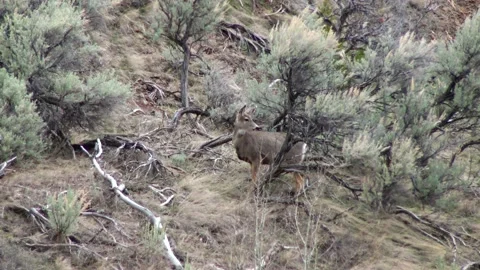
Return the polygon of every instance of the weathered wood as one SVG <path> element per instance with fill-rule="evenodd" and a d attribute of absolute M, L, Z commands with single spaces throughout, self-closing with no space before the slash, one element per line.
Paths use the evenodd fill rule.
<path fill-rule="evenodd" d="M 176 111 L 172 120 L 169 127 L 168 126 L 168 131 L 173 131 L 178 125 L 179 121 L 184 114 L 195 114 L 197 115 L 209 117 L 210 116 L 209 112 L 202 110 L 198 108 L 193 107 L 189 107 L 187 108 L 182 108 Z"/>
<path fill-rule="evenodd" d="M 258 53 L 264 52 L 266 53 L 270 53 L 270 47 L 268 39 L 250 30 L 243 25 L 234 23 L 230 23 L 223 21 L 221 21 L 218 26 L 222 34 L 226 35 L 230 39 L 237 40 L 241 42 L 244 42 L 252 48 Z"/>
<path fill-rule="evenodd" d="M 86 149 L 82 147 L 82 149 L 90 158 L 95 168 L 99 174 L 103 176 L 103 178 L 109 182 L 111 186 L 111 190 L 123 201 L 130 206 L 143 214 L 148 218 L 154 229 L 161 231 L 165 230 L 162 224 L 160 216 L 156 216 L 151 210 L 139 204 L 133 200 L 128 196 L 124 194 L 124 187 L 121 185 L 119 186 L 116 179 L 101 168 L 101 167 L 97 160 L 103 153 L 102 147 L 100 139 L 97 139 L 96 151 L 95 154 L 90 154 Z M 183 269 L 183 266 L 174 253 L 172 249 L 166 233 L 164 231 L 163 236 L 163 245 L 166 251 L 166 256 L 175 267 L 177 269 Z"/>
<path fill-rule="evenodd" d="M 195 157 L 199 157 L 202 153 L 203 150 L 214 148 L 229 142 L 232 141 L 233 135 L 231 134 L 224 134 L 226 135 L 222 135 L 216 138 L 206 142 L 199 146 L 200 147 L 196 150 L 198 151 L 191 156 Z"/>
<path fill-rule="evenodd" d="M 16 157 L 14 157 L 0 164 L 0 178 L 4 176 L 5 174 L 5 172 L 4 172 L 7 166 L 14 162 L 16 159 Z"/>

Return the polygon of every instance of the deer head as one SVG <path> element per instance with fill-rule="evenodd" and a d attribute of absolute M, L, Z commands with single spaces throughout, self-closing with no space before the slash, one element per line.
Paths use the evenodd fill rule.
<path fill-rule="evenodd" d="M 250 109 L 246 109 L 246 105 L 244 105 L 237 113 L 235 122 L 234 127 L 235 125 L 235 130 L 247 130 L 245 131 L 254 130 L 261 130 L 261 127 L 256 124 L 253 120 L 253 116 L 256 110 L 255 108 Z"/>

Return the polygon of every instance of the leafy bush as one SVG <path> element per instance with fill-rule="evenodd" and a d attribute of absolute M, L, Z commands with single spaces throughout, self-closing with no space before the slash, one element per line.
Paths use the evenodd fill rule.
<path fill-rule="evenodd" d="M 86 195 L 82 192 L 76 192 L 72 190 L 68 190 L 65 194 L 59 194 L 48 198 L 48 218 L 53 232 L 52 237 L 58 241 L 62 241 L 68 236 L 73 234 L 77 228 L 78 219 L 86 204 Z"/>
<path fill-rule="evenodd" d="M 44 144 L 41 138 L 40 133 L 44 125 L 41 119 L 37 113 L 35 105 L 30 100 L 31 96 L 27 94 L 25 84 L 21 81 L 7 73 L 5 69 L 0 68 L 0 159 L 0 163 L 13 156 L 17 156 L 19 159 L 39 156 L 43 149 Z"/>
<path fill-rule="evenodd" d="M 275 28 L 271 33 L 271 53 L 262 55 L 259 61 L 259 67 L 265 74 L 260 80 L 249 80 L 250 97 L 259 107 L 260 113 L 271 114 L 272 127 L 280 126 L 285 130 L 289 130 L 311 144 L 311 150 L 326 149 L 336 157 L 332 162 L 343 161 L 350 169 L 368 172 L 364 194 L 373 206 L 386 209 L 395 202 L 395 196 L 407 189 L 424 203 L 433 203 L 450 188 L 461 186 L 462 169 L 447 158 L 453 150 L 462 149 L 478 144 L 474 130 L 480 126 L 479 109 L 480 96 L 478 91 L 480 66 L 480 41 L 480 12 L 465 22 L 453 41 L 444 44 L 434 41 L 428 42 L 408 32 L 397 40 L 386 34 L 371 42 L 360 54 L 350 57 L 344 52 L 335 37 L 316 19 L 314 14 L 305 14 Z"/>
<path fill-rule="evenodd" d="M 50 130 L 64 138 L 68 137 L 68 131 L 74 126 L 86 126 L 95 122 L 100 116 L 109 112 L 112 106 L 129 95 L 129 87 L 116 80 L 111 72 L 101 72 L 101 66 L 97 47 L 90 43 L 83 27 L 88 23 L 83 17 L 81 9 L 74 6 L 68 1 L 53 0 L 51 1 L 39 1 L 39 5 L 21 9 L 8 9 L 0 23 L 0 67 L 5 68 L 7 72 L 26 82 L 27 90 L 36 104 L 40 115 L 44 120 Z"/>
<path fill-rule="evenodd" d="M 185 165 L 187 156 L 185 154 L 181 153 L 182 154 L 175 154 L 170 157 L 170 158 L 172 162 L 175 166 L 181 167 Z"/>

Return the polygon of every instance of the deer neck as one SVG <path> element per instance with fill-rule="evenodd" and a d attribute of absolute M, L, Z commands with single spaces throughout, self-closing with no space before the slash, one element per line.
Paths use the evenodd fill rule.
<path fill-rule="evenodd" d="M 246 129 L 236 128 L 234 129 L 234 133 L 233 135 L 234 137 L 239 136 L 243 136 L 247 131 Z"/>

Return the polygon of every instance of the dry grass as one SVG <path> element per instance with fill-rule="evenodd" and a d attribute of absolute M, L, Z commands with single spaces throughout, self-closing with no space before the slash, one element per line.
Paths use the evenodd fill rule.
<path fill-rule="evenodd" d="M 255 265 L 254 247 L 262 247 L 264 253 L 276 242 L 282 245 L 296 247 L 282 252 L 271 262 L 268 269 L 303 269 L 303 243 L 300 236 L 305 237 L 309 218 L 301 208 L 275 203 L 262 204 L 256 201 L 252 192 L 252 183 L 247 180 L 249 173 L 248 164 L 235 161 L 217 161 L 215 173 L 203 169 L 214 165 L 208 155 L 200 160 L 188 160 L 192 165 L 184 173 L 159 181 L 151 178 L 146 184 L 139 179 L 132 179 L 125 182 L 134 198 L 162 216 L 169 235 L 181 257 L 190 261 L 195 269 L 207 269 L 210 264 L 227 269 L 244 269 Z M 330 233 L 319 228 L 309 239 L 307 250 L 317 249 L 315 260 L 311 265 L 315 269 L 416 269 L 434 268 L 438 260 L 451 261 L 450 250 L 414 230 L 414 226 L 408 218 L 398 219 L 394 216 L 374 213 L 355 202 L 347 199 L 349 195 L 341 189 L 333 187 L 322 179 L 305 197 L 320 217 L 320 223 L 327 227 Z M 68 160 L 48 159 L 29 170 L 25 169 L 9 175 L 3 179 L 5 188 L 0 192 L 6 203 L 15 203 L 30 207 L 37 203 L 45 204 L 47 195 L 70 188 L 89 190 L 92 209 L 101 209 L 108 215 L 115 218 L 128 238 L 120 233 L 105 221 L 101 221 L 108 233 L 94 219 L 87 217 L 80 218 L 79 236 L 89 248 L 105 256 L 114 257 L 113 262 L 130 269 L 166 264 L 162 256 L 149 256 L 140 244 L 143 227 L 146 223 L 143 217 L 112 197 L 102 179 L 93 175 L 88 159 L 81 157 L 74 163 Z M 70 263 L 77 269 L 101 269 L 102 265 L 88 254 L 82 253 L 75 255 L 63 250 L 52 249 L 50 254 L 55 258 L 70 258 Z M 31 238 L 38 232 L 32 223 L 22 221 L 14 214 L 8 213 L 9 222 L 4 224 L 7 228 L 17 224 L 23 224 L 10 232 L 12 239 L 23 237 Z M 162 186 L 172 186 L 177 192 L 174 203 L 166 208 L 158 206 L 161 201 L 146 186 L 150 182 Z M 271 196 L 288 196 L 289 186 L 281 181 L 266 187 Z M 181 132 L 172 134 L 170 145 L 175 141 L 178 147 L 186 147 L 191 144 L 192 137 L 183 137 Z M 226 145 L 218 150 L 226 157 L 235 157 L 231 147 Z M 119 171 L 107 164 L 107 169 L 119 179 L 125 179 Z M 264 221 L 262 228 L 255 224 L 255 219 L 260 216 Z M 260 242 L 254 238 L 257 230 L 263 232 Z M 465 229 L 473 233 L 479 230 L 471 224 Z M 155 149 L 160 153 L 165 144 L 158 144 Z M 441 223 L 445 215 L 434 218 Z M 334 221 L 327 221 L 343 211 Z M 38 236 L 34 241 L 48 241 Z M 285 183 L 290 181 L 290 176 L 284 176 Z M 115 246 L 112 236 L 121 244 Z M 104 160 L 108 161 L 112 156 L 106 155 Z M 31 252 L 20 246 L 24 253 Z M 318 243 L 312 247 L 313 238 Z M 199 141 L 204 140 L 200 137 L 194 138 Z M 352 210 L 343 212 L 353 206 Z M 89 242 L 97 234 L 95 239 Z"/>

